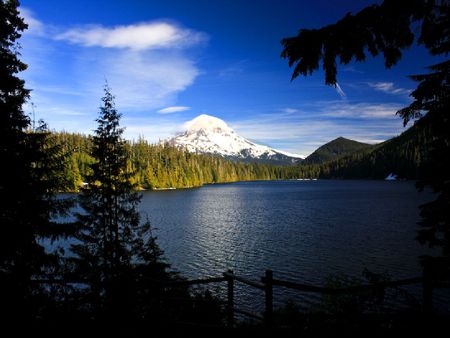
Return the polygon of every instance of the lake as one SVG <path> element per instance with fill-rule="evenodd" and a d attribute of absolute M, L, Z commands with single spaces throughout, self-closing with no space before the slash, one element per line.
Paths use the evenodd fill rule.
<path fill-rule="evenodd" d="M 187 278 L 199 278 L 220 275 L 230 268 L 237 274 L 258 280 L 266 269 L 273 269 L 275 278 L 319 285 L 323 285 L 328 276 L 362 277 L 362 272 L 366 268 L 373 272 L 387 274 L 393 279 L 415 277 L 422 273 L 418 257 L 432 252 L 418 243 L 415 239 L 418 229 L 419 205 L 432 199 L 433 195 L 429 192 L 417 193 L 413 182 L 394 181 L 326 180 L 312 181 L 260 181 L 210 185 L 194 189 L 143 192 L 140 210 L 143 216 L 148 216 L 155 230 L 159 243 L 172 267 Z M 247 287 L 237 287 L 238 301 L 248 307 L 252 306 L 260 309 L 263 303 L 263 293 Z M 277 304 L 292 298 L 306 307 L 320 301 L 318 296 L 298 294 L 292 291 L 276 289 L 274 293 Z M 223 291 L 222 287 L 216 287 L 218 292 Z"/>

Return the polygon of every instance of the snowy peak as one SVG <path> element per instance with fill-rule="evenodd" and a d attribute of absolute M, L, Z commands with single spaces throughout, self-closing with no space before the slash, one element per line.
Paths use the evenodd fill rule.
<path fill-rule="evenodd" d="M 298 156 L 290 156 L 282 152 L 263 145 L 259 145 L 240 136 L 222 120 L 213 116 L 203 114 L 184 124 L 186 130 L 178 135 L 169 140 L 169 143 L 182 147 L 191 152 L 214 154 L 220 155 L 224 157 L 242 160 L 246 161 L 251 160 L 256 160 L 281 164 L 296 163 L 302 159 Z"/>
<path fill-rule="evenodd" d="M 229 133 L 234 131 L 222 120 L 213 116 L 202 114 L 190 121 L 185 124 L 185 127 L 187 130 L 192 132 L 201 130 L 216 133 L 227 132 Z"/>

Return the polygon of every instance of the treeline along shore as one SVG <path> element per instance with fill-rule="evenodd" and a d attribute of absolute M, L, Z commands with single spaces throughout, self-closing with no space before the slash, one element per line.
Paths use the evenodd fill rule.
<path fill-rule="evenodd" d="M 127 169 L 132 175 L 131 180 L 141 189 L 164 190 L 162 189 L 199 187 L 205 184 L 255 180 L 273 180 L 286 178 L 287 168 L 257 163 L 242 163 L 228 160 L 218 156 L 191 153 L 165 143 L 157 144 L 150 144 L 141 137 L 136 141 L 130 141 L 126 142 L 127 160 Z M 82 186 L 89 174 L 90 165 L 94 160 L 91 155 L 92 137 L 80 134 L 61 132 L 53 134 L 55 140 L 62 148 L 66 155 L 65 176 L 67 180 L 67 191 L 76 191 Z"/>
<path fill-rule="evenodd" d="M 338 157 L 324 163 L 312 163 L 308 160 L 301 164 L 282 166 L 256 162 L 246 163 L 228 159 L 214 155 L 191 153 L 185 150 L 166 143 L 151 144 L 143 138 L 126 143 L 127 155 L 127 169 L 132 175 L 133 182 L 142 190 L 160 190 L 199 187 L 205 184 L 224 183 L 240 181 L 264 180 L 305 179 L 319 178 L 324 179 L 383 179 L 392 172 L 404 179 L 420 179 L 422 169 L 427 163 L 427 150 L 423 145 L 430 136 L 428 129 L 419 125 L 415 125 L 400 135 L 382 143 Z M 66 182 L 66 191 L 78 191 L 86 182 L 89 175 L 90 165 L 94 160 L 91 154 L 92 150 L 92 136 L 77 133 L 59 132 L 53 132 L 52 136 L 55 142 L 62 147 L 66 160 L 63 174 Z"/>

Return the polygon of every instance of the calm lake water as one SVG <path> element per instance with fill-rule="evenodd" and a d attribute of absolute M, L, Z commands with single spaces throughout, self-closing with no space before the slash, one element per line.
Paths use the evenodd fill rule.
<path fill-rule="evenodd" d="M 387 274 L 393 279 L 414 277 L 422 274 L 418 256 L 431 253 L 415 240 L 418 228 L 419 213 L 418 206 L 432 199 L 432 193 L 417 193 L 413 182 L 380 181 L 319 180 L 315 181 L 264 181 L 211 185 L 195 189 L 144 192 L 140 209 L 144 217 L 148 215 L 158 237 L 158 242 L 173 268 L 189 278 L 199 278 L 219 275 L 230 268 L 240 275 L 257 280 L 263 275 L 266 269 L 272 269 L 276 278 L 318 285 L 323 285 L 328 276 L 362 277 L 362 271 L 366 268 L 373 272 Z M 306 307 L 321 301 L 317 295 L 302 295 L 291 291 L 276 289 L 274 294 L 278 305 L 291 298 Z M 260 309 L 263 303 L 263 294 L 257 290 L 238 286 L 237 291 L 238 302 L 250 307 Z M 218 292 L 223 291 L 222 287 L 216 287 Z"/>
<path fill-rule="evenodd" d="M 413 182 L 396 181 L 326 180 L 311 181 L 260 181 L 210 185 L 193 189 L 158 191 L 144 191 L 139 208 L 143 218 L 149 217 L 159 244 L 172 268 L 190 279 L 221 276 L 224 271 L 231 269 L 237 274 L 259 282 L 266 269 L 273 270 L 275 278 L 323 286 L 330 276 L 363 279 L 362 272 L 367 269 L 374 273 L 387 274 L 392 280 L 420 276 L 422 272 L 418 256 L 436 253 L 418 243 L 415 239 L 418 230 L 419 212 L 418 206 L 434 198 L 430 192 L 417 193 Z M 292 298 L 300 308 L 311 309 L 321 303 L 322 299 L 319 295 L 302 293 L 282 288 L 274 288 L 274 302 L 277 307 Z M 237 283 L 235 288 L 236 304 L 260 312 L 264 305 L 264 295 L 262 291 Z M 434 307 L 450 314 L 450 294 L 435 291 Z M 226 296 L 225 283 L 207 286 L 210 290 L 222 296 Z M 421 301 L 421 285 L 405 288 L 412 296 Z M 404 302 L 401 298 L 396 304 Z"/>

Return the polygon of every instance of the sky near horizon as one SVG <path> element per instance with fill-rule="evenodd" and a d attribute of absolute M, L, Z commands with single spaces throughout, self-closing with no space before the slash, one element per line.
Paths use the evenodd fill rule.
<path fill-rule="evenodd" d="M 319 146 L 339 136 L 371 143 L 381 142 L 404 131 L 401 119 L 393 114 L 411 101 L 409 94 L 416 85 L 406 76 L 426 71 L 425 67 L 436 61 L 423 48 L 415 46 L 406 52 L 398 65 L 389 70 L 384 69 L 382 57 L 370 58 L 364 63 L 353 63 L 338 68 L 338 88 L 326 86 L 322 70 L 311 76 L 290 81 L 292 71 L 285 60 L 280 58 L 282 38 L 295 35 L 300 28 L 317 28 L 333 23 L 349 12 L 355 13 L 375 1 L 326 0 L 306 1 L 296 0 L 275 1 L 202 0 L 192 1 L 175 0 L 155 1 L 122 0 L 114 1 L 22 0 L 21 12 L 29 26 L 20 41 L 22 58 L 30 67 L 21 75 L 32 92 L 31 97 L 36 119 L 44 119 L 51 129 L 85 133 L 92 133 L 96 126 L 103 86 L 106 78 L 116 98 L 116 106 L 122 114 L 122 125 L 126 127 L 125 136 L 130 139 L 143 136 L 152 143 L 169 137 L 182 129 L 186 122 L 201 114 L 213 115 L 224 120 L 239 134 L 253 141 L 296 154 L 307 155 Z M 33 109 L 29 103 L 24 110 L 31 115 Z"/>

